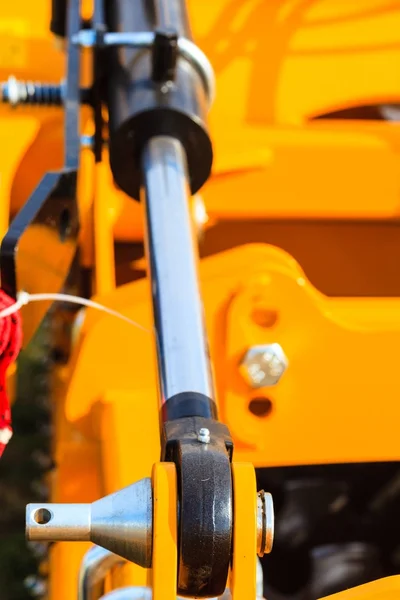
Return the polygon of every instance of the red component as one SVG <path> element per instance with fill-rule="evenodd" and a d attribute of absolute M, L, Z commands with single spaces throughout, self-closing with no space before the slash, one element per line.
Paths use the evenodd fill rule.
<path fill-rule="evenodd" d="M 0 317 L 0 458 L 5 447 L 12 435 L 11 422 L 11 412 L 9 400 L 6 391 L 6 373 L 9 366 L 17 357 L 21 348 L 22 340 L 22 324 L 20 312 L 18 311 L 9 316 Z M 15 300 L 9 297 L 4 291 L 0 289 L 0 311 L 14 304 Z"/>

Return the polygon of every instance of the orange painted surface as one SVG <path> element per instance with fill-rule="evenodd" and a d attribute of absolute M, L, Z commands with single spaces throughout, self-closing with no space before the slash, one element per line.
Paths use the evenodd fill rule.
<path fill-rule="evenodd" d="M 177 548 L 178 544 L 178 532 L 177 505 L 178 499 L 176 466 L 172 463 L 154 463 L 152 475 L 154 506 L 153 522 L 155 531 L 153 538 L 152 588 L 154 600 L 176 600 L 176 589 L 178 558 Z"/>
<path fill-rule="evenodd" d="M 398 125 L 382 122 L 311 120 L 328 112 L 361 105 L 400 101 L 400 0 L 189 0 L 195 39 L 213 63 L 217 78 L 217 100 L 210 114 L 210 127 L 215 149 L 213 176 L 201 192 L 209 217 L 209 228 L 221 221 L 237 221 L 249 232 L 244 220 L 364 220 L 397 222 L 400 212 L 400 135 Z M 311 284 L 293 257 L 265 243 L 235 248 L 201 261 L 201 283 L 222 418 L 228 425 L 236 442 L 235 459 L 261 466 L 399 460 L 398 425 L 400 415 L 397 355 L 400 341 L 400 298 L 327 298 Z M 52 478 L 52 500 L 62 502 L 89 502 L 148 475 L 160 452 L 155 366 L 151 334 L 111 317 L 88 310 L 69 364 L 58 371 L 55 383 L 55 454 L 58 467 Z M 97 300 L 128 315 L 150 331 L 152 327 L 149 286 L 145 279 L 116 289 L 114 241 L 143 239 L 142 208 L 114 188 L 107 164 L 95 166 L 89 151 L 82 149 L 79 188 L 82 265 L 95 268 L 94 278 Z M 10 217 L 25 201 L 45 171 L 62 165 L 62 114 L 59 109 L 0 108 L 0 229 L 3 235 Z M 19 78 L 56 82 L 64 76 L 65 60 L 48 31 L 50 2 L 23 1 L 3 5 L 0 23 L 0 80 L 12 74 Z M 240 361 L 248 346 L 278 341 L 289 358 L 289 368 L 277 387 L 252 391 L 240 373 Z M 75 597 L 78 570 L 85 544 L 56 544 L 51 551 L 51 599 L 70 600 Z M 387 600 L 398 597 L 398 578 L 390 578 L 339 595 L 336 599 Z M 123 582 L 141 586 L 150 580 L 150 574 L 134 566 L 124 569 Z M 252 413 L 251 400 L 267 398 L 269 409 L 264 416 Z M 313 259 L 323 269 L 327 257 L 316 253 Z M 353 258 L 344 256 L 342 270 L 345 275 Z M 82 130 L 92 127 L 82 110 Z M 332 240 L 329 251 L 341 251 Z M 241 563 L 242 574 L 253 570 Z M 375 258 L 373 249 L 364 261 Z M 351 249 L 357 249 L 357 232 Z M 84 11 L 90 15 L 90 1 Z"/>
<path fill-rule="evenodd" d="M 232 594 L 232 600 L 239 600 L 244 597 L 256 598 L 256 578 L 257 556 L 253 549 L 257 544 L 257 492 L 255 472 L 252 464 L 232 462 L 232 475 L 233 491 L 235 500 L 233 508 L 233 521 L 235 525 L 233 534 L 232 555 L 232 563 L 230 581 L 230 587 Z"/>
<path fill-rule="evenodd" d="M 326 597 L 326 600 L 396 600 L 399 598 L 400 590 L 400 576 L 394 576 L 385 578 L 336 594 Z"/>
<path fill-rule="evenodd" d="M 307 281 L 297 263 L 283 251 L 265 245 L 250 245 L 205 259 L 201 265 L 201 275 L 211 353 L 214 363 L 221 415 L 235 439 L 235 458 L 260 466 L 400 460 L 396 429 L 400 411 L 398 402 L 397 349 L 400 337 L 400 299 L 327 298 Z M 157 438 L 158 422 L 149 420 L 149 410 L 156 416 L 157 402 L 155 370 L 151 335 L 122 321 L 90 311 L 82 329 L 82 337 L 73 357 L 74 368 L 67 392 L 65 407 L 66 418 L 88 436 L 95 435 L 93 416 L 99 399 L 108 388 L 119 393 L 128 389 L 136 400 L 132 405 L 132 415 L 139 413 L 141 420 L 146 419 L 149 453 L 154 446 L 149 440 Z M 251 345 L 280 342 L 289 360 L 289 368 L 276 387 L 253 390 L 247 385 L 239 370 L 241 358 Z M 151 319 L 148 283 L 144 280 L 121 287 L 114 292 L 99 298 L 101 302 L 118 310 L 150 329 Z M 264 417 L 254 415 L 250 409 L 251 399 L 264 396 L 272 402 L 272 411 Z M 263 312 L 276 312 L 275 322 L 263 324 L 259 316 Z M 98 354 L 105 341 L 112 346 L 114 352 Z M 132 451 L 139 450 L 142 438 L 133 438 Z M 383 379 L 379 349 L 383 347 L 385 354 Z M 124 436 L 124 424 L 121 420 L 118 435 Z"/>

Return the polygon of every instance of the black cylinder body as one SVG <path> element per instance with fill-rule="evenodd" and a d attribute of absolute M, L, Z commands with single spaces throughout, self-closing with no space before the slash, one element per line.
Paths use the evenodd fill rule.
<path fill-rule="evenodd" d="M 162 82 L 152 80 L 152 50 L 139 50 L 121 47 L 108 49 L 107 103 L 109 108 L 110 154 L 111 167 L 116 184 L 132 198 L 138 199 L 141 182 L 141 155 L 144 147 L 151 137 L 167 135 L 179 140 L 184 147 L 187 157 L 189 182 L 192 194 L 198 191 L 209 176 L 212 162 L 212 146 L 204 123 L 207 110 L 207 99 L 202 79 L 194 67 L 185 59 L 178 57 L 174 81 Z M 110 32 L 134 32 L 153 31 L 157 29 L 174 29 L 179 36 L 190 38 L 191 34 L 184 0 L 109 0 L 106 7 L 107 25 Z"/>

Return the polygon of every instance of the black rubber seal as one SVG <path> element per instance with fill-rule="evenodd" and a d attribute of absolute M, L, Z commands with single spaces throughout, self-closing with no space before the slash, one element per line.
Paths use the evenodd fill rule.
<path fill-rule="evenodd" d="M 200 417 L 212 419 L 217 419 L 217 408 L 215 402 L 210 398 L 200 393 L 194 392 L 183 392 L 173 396 L 166 401 L 161 408 L 162 422 L 171 421 L 187 417 Z"/>
<path fill-rule="evenodd" d="M 208 134 L 201 121 L 194 116 L 174 108 L 164 107 L 152 107 L 134 115 L 110 135 L 110 163 L 115 182 L 122 191 L 135 200 L 139 200 L 142 182 L 141 165 L 141 156 L 145 146 L 152 137 L 161 136 L 169 136 L 179 140 L 183 146 L 186 154 L 190 187 L 192 195 L 198 192 L 210 175 L 213 158 L 212 145 Z"/>

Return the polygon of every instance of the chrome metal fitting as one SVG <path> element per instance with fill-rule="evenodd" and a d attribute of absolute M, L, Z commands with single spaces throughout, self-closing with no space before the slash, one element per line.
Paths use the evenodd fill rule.
<path fill-rule="evenodd" d="M 271 494 L 261 490 L 257 495 L 257 554 L 260 558 L 265 554 L 271 552 L 273 544 L 274 530 L 274 517 L 273 500 Z"/>
<path fill-rule="evenodd" d="M 249 348 L 242 360 L 240 366 L 240 370 L 247 383 L 253 388 L 260 388 L 269 386 L 273 386 L 277 384 L 288 367 L 288 360 L 281 346 L 277 343 L 260 345 Z"/>
<path fill-rule="evenodd" d="M 29 504 L 26 509 L 26 535 L 28 540 L 55 541 L 91 541 L 116 554 L 143 567 L 150 567 L 152 554 L 152 488 L 150 478 L 145 478 L 113 494 L 107 496 L 91 504 Z"/>

